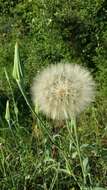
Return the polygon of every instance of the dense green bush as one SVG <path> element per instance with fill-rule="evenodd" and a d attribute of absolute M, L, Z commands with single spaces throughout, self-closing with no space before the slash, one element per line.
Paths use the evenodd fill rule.
<path fill-rule="evenodd" d="M 90 1 L 88 0 L 75 0 L 71 1 L 57 0 L 33 1 L 35 0 L 21 1 L 12 1 L 2 0 L 0 3 L 0 11 L 1 9 L 0 18 L 0 38 L 1 42 L 0 47 L 0 64 L 1 68 L 0 73 L 1 79 L 0 88 L 6 91 L 7 87 L 5 80 L 4 71 L 5 66 L 11 74 L 12 69 L 14 49 L 14 45 L 16 40 L 18 40 L 20 45 L 21 57 L 21 62 L 23 63 L 25 70 L 25 76 L 26 84 L 30 89 L 30 84 L 37 71 L 48 64 L 55 63 L 65 60 L 66 61 L 79 63 L 91 69 L 97 82 L 98 94 L 99 98 L 103 100 L 106 99 L 107 91 L 106 82 L 107 84 L 107 78 L 106 76 L 107 72 L 106 65 L 107 56 L 106 52 L 107 30 L 107 2 L 103 0 Z"/>
<path fill-rule="evenodd" d="M 6 65 L 7 67 L 11 64 L 12 66 L 13 50 L 13 46 L 16 39 L 17 39 L 21 42 L 23 58 L 22 60 L 25 64 L 28 69 L 32 66 L 35 71 L 42 65 L 51 63 L 58 62 L 63 59 L 70 61 L 77 61 L 81 62 L 85 65 L 92 68 L 97 73 L 102 67 L 106 65 L 105 61 L 98 63 L 96 58 L 106 60 L 106 44 L 107 36 L 106 32 L 107 26 L 107 14 L 106 10 L 107 6 L 107 2 L 103 0 L 89 1 L 80 0 L 66 1 L 62 0 L 60 1 L 56 0 L 37 1 L 30 0 L 25 2 L 23 1 L 5 1 L 1 1 L 0 6 L 1 10 L 0 19 L 1 20 L 0 27 L 0 34 L 1 42 L 0 53 L 1 57 L 0 63 L 2 66 Z M 33 71 L 29 71 L 30 76 Z"/>

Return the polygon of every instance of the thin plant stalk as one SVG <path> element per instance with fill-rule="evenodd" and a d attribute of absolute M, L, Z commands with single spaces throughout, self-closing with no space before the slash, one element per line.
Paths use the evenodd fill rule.
<path fill-rule="evenodd" d="M 8 82 L 11 93 L 14 107 L 14 111 L 15 109 L 16 110 L 16 103 L 14 97 L 13 91 L 12 88 L 8 74 L 6 70 L 6 68 L 4 68 L 4 70 L 7 81 Z M 15 112 L 15 114 L 17 123 L 18 125 L 18 113 L 16 113 L 16 111 Z"/>
<path fill-rule="evenodd" d="M 16 145 L 17 147 L 17 144 L 15 136 L 11 127 L 11 125 L 10 121 L 7 121 L 8 125 L 12 135 Z"/>
<path fill-rule="evenodd" d="M 66 121 L 66 124 L 69 135 L 72 141 L 76 148 L 76 143 L 71 131 L 71 128 L 69 127 L 69 123 L 70 122 Z"/>
<path fill-rule="evenodd" d="M 26 103 L 35 117 L 39 120 L 45 130 L 49 137 L 52 143 L 54 143 L 53 139 L 51 137 L 51 135 L 50 135 L 48 130 L 45 125 L 36 112 L 35 113 L 31 106 L 27 98 L 21 85 L 19 81 L 17 81 L 18 86 L 26 102 Z"/>
<path fill-rule="evenodd" d="M 86 177 L 83 164 L 81 154 L 79 142 L 78 137 L 77 128 L 75 119 L 73 119 L 74 135 L 75 134 L 76 147 L 79 158 L 82 171 L 84 181 L 84 185 L 86 185 Z"/>

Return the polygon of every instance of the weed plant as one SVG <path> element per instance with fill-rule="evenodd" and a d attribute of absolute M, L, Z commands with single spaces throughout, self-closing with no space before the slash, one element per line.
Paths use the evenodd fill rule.
<path fill-rule="evenodd" d="M 29 111 L 28 120 L 31 119 L 32 125 L 25 126 L 20 120 L 20 111 L 18 107 L 18 101 L 15 100 L 14 92 L 12 87 L 10 77 L 7 70 L 5 70 L 5 76 L 9 87 L 11 92 L 6 104 L 6 110 L 1 119 L 0 138 L 0 189 L 3 190 L 69 190 L 107 190 L 107 143 L 105 138 L 107 129 L 106 126 L 102 129 L 99 125 L 97 118 L 98 114 L 96 108 L 94 104 L 90 107 L 75 120 L 75 119 L 68 120 L 61 125 L 57 125 L 51 120 L 46 118 L 42 114 L 38 112 L 38 108 L 37 106 L 34 108 L 29 100 L 24 87 L 24 77 L 22 67 L 20 62 L 18 46 L 16 42 L 15 49 L 13 74 L 14 81 L 17 85 L 20 96 L 22 96 L 24 100 L 26 107 Z M 81 117 L 85 117 L 84 121 Z M 24 118 L 24 112 L 23 115 Z"/>

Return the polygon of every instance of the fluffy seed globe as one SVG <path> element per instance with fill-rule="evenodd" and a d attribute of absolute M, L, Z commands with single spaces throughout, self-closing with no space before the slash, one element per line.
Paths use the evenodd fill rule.
<path fill-rule="evenodd" d="M 91 75 L 89 71 L 83 67 L 79 65 L 75 64 L 62 64 L 60 63 L 56 65 L 52 65 L 45 69 L 34 79 L 32 87 L 32 98 L 35 106 L 37 103 L 39 107 L 39 111 L 43 112 L 46 116 L 55 120 L 64 120 L 69 119 L 77 115 L 82 111 L 83 111 L 85 107 L 89 105 L 89 103 L 93 101 L 94 97 L 94 92 L 95 84 Z"/>

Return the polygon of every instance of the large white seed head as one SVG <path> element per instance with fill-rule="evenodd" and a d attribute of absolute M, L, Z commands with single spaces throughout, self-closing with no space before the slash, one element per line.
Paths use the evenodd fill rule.
<path fill-rule="evenodd" d="M 93 101 L 94 95 L 94 88 L 95 84 L 89 72 L 84 68 L 78 65 L 68 64 L 60 64 L 62 63 L 55 65 L 51 65 L 51 66 L 43 70 L 34 80 L 32 87 L 32 95 L 34 104 L 38 104 L 40 112 L 41 111 L 49 117 L 53 119 L 60 120 L 70 119 L 71 118 L 79 113 L 84 110 L 84 109 L 89 103 Z"/>

